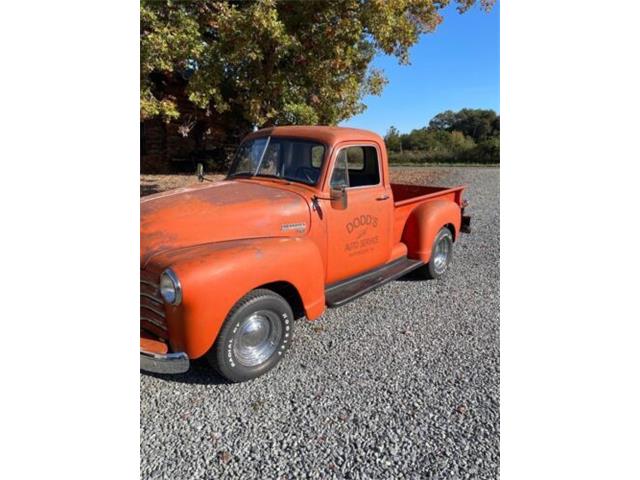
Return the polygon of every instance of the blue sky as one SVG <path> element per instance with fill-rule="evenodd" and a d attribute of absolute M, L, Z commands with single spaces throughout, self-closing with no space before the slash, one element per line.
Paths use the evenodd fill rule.
<path fill-rule="evenodd" d="M 443 10 L 444 20 L 434 33 L 422 36 L 417 44 L 410 51 L 411 66 L 400 66 L 394 57 L 380 55 L 374 59 L 373 66 L 383 70 L 389 82 L 380 97 L 368 96 L 364 101 L 368 108 L 361 114 L 341 123 L 341 125 L 368 129 L 384 135 L 392 124 L 404 133 L 426 125 L 433 116 L 445 110 L 458 110 L 465 107 L 493 109 L 499 112 L 499 5 L 497 1 L 491 12 L 487 14 L 477 6 L 460 16 L 452 5 Z"/>

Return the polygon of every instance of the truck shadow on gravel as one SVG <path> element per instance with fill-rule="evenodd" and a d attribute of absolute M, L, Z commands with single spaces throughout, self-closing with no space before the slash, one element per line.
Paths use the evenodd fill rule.
<path fill-rule="evenodd" d="M 232 383 L 217 375 L 215 371 L 210 367 L 206 360 L 200 359 L 192 360 L 189 371 L 183 374 L 166 374 L 166 375 L 143 371 L 141 369 L 141 374 L 150 377 L 171 382 L 198 385 L 226 385 Z"/>
<path fill-rule="evenodd" d="M 395 280 L 395 281 L 406 282 L 428 282 L 432 280 L 425 279 L 422 275 L 421 277 L 420 273 L 415 270 L 414 270 L 403 276 L 396 279 Z"/>

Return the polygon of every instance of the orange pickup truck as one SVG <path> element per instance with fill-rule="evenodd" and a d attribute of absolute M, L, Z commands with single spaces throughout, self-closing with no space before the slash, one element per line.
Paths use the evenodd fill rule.
<path fill-rule="evenodd" d="M 460 233 L 470 231 L 470 217 L 464 214 L 463 185 L 452 188 L 391 184 L 385 144 L 380 135 L 348 127 L 269 127 L 249 134 L 238 149 L 226 179 L 199 184 L 141 198 L 141 369 L 158 373 L 183 373 L 189 369 L 190 360 L 205 356 L 213 368 L 229 381 L 238 382 L 258 377 L 275 366 L 293 342 L 294 320 L 305 316 L 313 321 L 328 307 L 338 307 L 383 284 L 416 269 L 424 278 L 437 278 L 444 274 L 451 260 L 452 248 Z"/>

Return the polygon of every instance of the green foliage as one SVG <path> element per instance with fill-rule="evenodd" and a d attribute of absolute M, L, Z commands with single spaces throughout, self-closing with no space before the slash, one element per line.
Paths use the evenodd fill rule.
<path fill-rule="evenodd" d="M 474 109 L 463 109 L 458 112 L 446 111 L 435 116 L 429 123 L 429 128 L 435 130 L 458 131 L 478 142 L 494 136 L 499 135 L 499 117 L 494 110 Z"/>
<path fill-rule="evenodd" d="M 466 162 L 481 163 L 500 163 L 500 152 L 499 137 L 493 137 L 482 141 L 472 148 L 463 153 L 462 160 Z"/>
<path fill-rule="evenodd" d="M 186 67 L 188 59 L 198 59 L 204 53 L 204 46 L 199 40 L 199 24 L 184 8 L 171 8 L 172 2 L 166 2 L 167 9 L 156 9 L 160 4 L 154 1 L 141 0 L 141 43 L 140 47 L 141 65 L 141 116 L 145 118 L 160 116 L 167 118 L 177 118 L 179 114 L 175 101 L 170 97 L 156 96 L 151 76 L 155 72 L 172 72 Z"/>
<path fill-rule="evenodd" d="M 384 138 L 387 149 L 389 151 L 397 152 L 402 150 L 401 138 L 399 130 L 395 127 L 391 126 L 388 131 Z"/>
<path fill-rule="evenodd" d="M 458 112 L 446 111 L 437 115 L 429 122 L 430 126 L 412 130 L 409 134 L 401 134 L 392 126 L 385 137 L 385 142 L 390 153 L 389 158 L 392 163 L 499 163 L 499 116 L 492 110 L 482 110 L 464 109 Z"/>
<path fill-rule="evenodd" d="M 377 51 L 392 55 L 401 63 L 409 63 L 409 49 L 423 33 L 433 32 L 442 19 L 440 12 L 452 0 L 346 0 L 290 1 L 141 0 L 141 118 L 161 117 L 168 121 L 179 117 L 183 108 L 179 98 L 185 97 L 208 116 L 221 116 L 243 126 L 306 123 L 334 124 L 364 110 L 363 97 L 368 94 L 379 95 L 386 82 L 383 73 L 369 67 Z M 494 0 L 457 0 L 458 10 L 464 12 L 476 3 L 489 10 Z"/>

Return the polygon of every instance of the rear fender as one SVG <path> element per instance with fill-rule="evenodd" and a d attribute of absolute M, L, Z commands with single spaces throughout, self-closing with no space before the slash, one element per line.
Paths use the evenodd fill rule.
<path fill-rule="evenodd" d="M 272 282 L 286 282 L 292 285 L 300 295 L 306 316 L 310 319 L 318 317 L 324 310 L 324 269 L 317 246 L 310 239 L 299 238 L 273 238 L 244 240 L 214 244 L 194 248 L 176 255 L 170 266 L 176 273 L 181 282 L 183 294 L 182 304 L 177 307 L 167 307 L 169 329 L 173 351 L 185 351 L 190 358 L 197 358 L 205 354 L 212 346 L 227 315 L 236 302 L 253 289 Z"/>
<path fill-rule="evenodd" d="M 433 242 L 440 229 L 447 225 L 452 225 L 454 239 L 457 238 L 460 228 L 461 217 L 460 208 L 458 204 L 452 201 L 446 200 L 436 200 L 418 206 L 411 212 L 406 222 L 402 237 L 402 241 L 407 245 L 408 257 L 414 259 L 418 259 L 426 263 L 430 260 Z"/>

